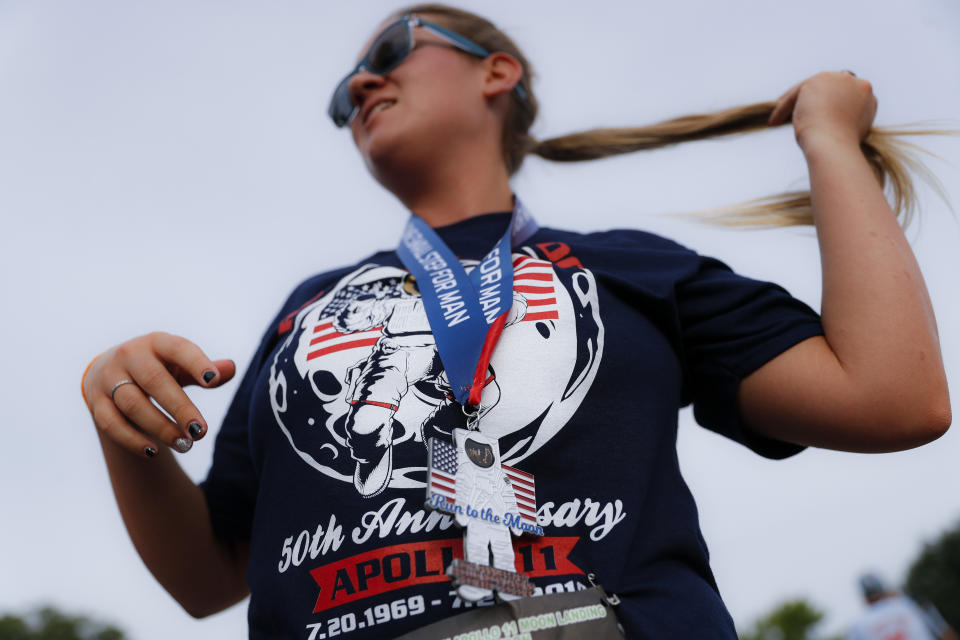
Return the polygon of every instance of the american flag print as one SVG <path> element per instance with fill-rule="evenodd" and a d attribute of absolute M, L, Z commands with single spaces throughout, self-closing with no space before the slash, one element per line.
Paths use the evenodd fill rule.
<path fill-rule="evenodd" d="M 371 347 L 377 343 L 382 331 L 382 327 L 377 327 L 367 330 L 348 333 L 342 333 L 333 328 L 333 322 L 329 319 L 323 319 L 313 327 L 313 336 L 309 343 L 309 350 L 306 357 L 308 361 L 334 352 L 363 347 Z"/>
<path fill-rule="evenodd" d="M 438 438 L 429 438 L 430 445 L 428 449 L 428 476 L 427 483 L 428 487 L 427 496 L 428 502 L 437 496 L 452 508 L 456 502 L 457 450 L 454 446 Z"/>
<path fill-rule="evenodd" d="M 559 320 L 555 287 L 555 278 L 552 263 L 523 255 L 518 255 L 513 259 L 514 277 L 514 291 L 523 295 L 526 299 L 527 311 L 521 322 L 549 320 Z"/>
<path fill-rule="evenodd" d="M 532 474 L 527 473 L 506 465 L 501 465 L 503 469 L 510 481 L 522 521 L 523 520 L 535 528 L 537 525 L 537 512 L 534 477 Z"/>

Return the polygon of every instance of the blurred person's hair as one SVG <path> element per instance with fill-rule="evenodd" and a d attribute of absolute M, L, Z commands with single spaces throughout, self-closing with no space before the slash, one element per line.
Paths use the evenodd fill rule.
<path fill-rule="evenodd" d="M 538 113 L 538 103 L 531 84 L 534 74 L 532 66 L 513 41 L 488 20 L 467 11 L 441 4 L 428 3 L 410 6 L 394 13 L 398 17 L 407 13 L 430 14 L 440 23 L 491 51 L 503 51 L 515 57 L 522 66 L 523 74 L 519 82 L 529 96 L 524 100 L 513 91 L 502 136 L 502 154 L 508 173 L 513 176 L 529 153 L 549 160 L 562 162 L 589 160 L 730 134 L 769 129 L 767 122 L 777 101 L 755 103 L 706 114 L 688 115 L 641 127 L 603 128 L 574 133 L 537 141 L 528 132 Z M 892 210 L 904 227 L 908 224 L 916 207 L 916 192 L 909 171 L 921 176 L 950 205 L 938 180 L 913 152 L 929 152 L 899 137 L 913 135 L 960 135 L 960 129 L 916 129 L 907 127 L 872 127 L 860 146 L 880 185 L 890 192 Z M 724 207 L 691 213 L 716 224 L 756 227 L 774 227 L 814 224 L 810 191 L 785 192 Z"/>
<path fill-rule="evenodd" d="M 861 575 L 858 581 L 863 595 L 868 600 L 876 598 L 884 594 L 889 590 L 883 580 L 876 573 L 866 573 Z"/>

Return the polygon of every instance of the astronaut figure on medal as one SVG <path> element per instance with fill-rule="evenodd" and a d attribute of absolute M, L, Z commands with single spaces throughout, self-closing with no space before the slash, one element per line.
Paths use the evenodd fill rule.
<path fill-rule="evenodd" d="M 464 560 L 454 560 L 447 572 L 458 585 L 458 593 L 464 600 L 477 601 L 495 592 L 504 600 L 532 595 L 533 587 L 526 576 L 516 571 L 512 535 L 543 532 L 529 522 L 535 522 L 535 496 L 532 476 L 502 464 L 497 439 L 483 434 L 476 430 L 453 429 L 453 446 L 437 438 L 430 438 L 429 448 L 427 506 L 450 513 L 464 530 Z M 518 504 L 518 490 L 522 505 Z"/>

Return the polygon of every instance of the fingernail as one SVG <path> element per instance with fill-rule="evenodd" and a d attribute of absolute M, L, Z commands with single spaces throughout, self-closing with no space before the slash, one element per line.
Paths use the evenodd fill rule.
<path fill-rule="evenodd" d="M 200 424 L 194 421 L 188 425 L 188 432 L 193 440 L 197 440 L 202 432 L 202 428 Z"/>
<path fill-rule="evenodd" d="M 149 447 L 145 447 L 144 451 L 145 455 L 146 455 L 151 458 L 156 456 L 158 452 L 155 448 L 148 446 Z"/>
<path fill-rule="evenodd" d="M 177 450 L 182 453 L 186 453 L 188 451 L 192 448 L 193 444 L 192 440 L 184 437 L 180 437 L 175 440 L 174 445 Z"/>
<path fill-rule="evenodd" d="M 203 379 L 205 383 L 210 383 L 212 379 L 216 376 L 216 372 L 212 370 L 206 370 L 202 375 Z"/>

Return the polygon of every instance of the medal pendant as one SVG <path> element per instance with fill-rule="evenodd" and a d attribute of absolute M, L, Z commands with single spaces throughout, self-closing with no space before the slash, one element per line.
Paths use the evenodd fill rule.
<path fill-rule="evenodd" d="M 464 530 L 464 560 L 455 559 L 447 569 L 447 573 L 454 581 L 461 599 L 477 601 L 496 592 L 503 600 L 533 595 L 533 586 L 526 575 L 516 571 L 516 558 L 512 543 L 512 535 L 532 534 L 543 535 L 536 521 L 536 501 L 533 475 L 502 464 L 497 439 L 472 430 L 453 429 L 453 445 L 437 438 L 428 439 L 428 470 L 426 506 L 451 515 Z"/>

